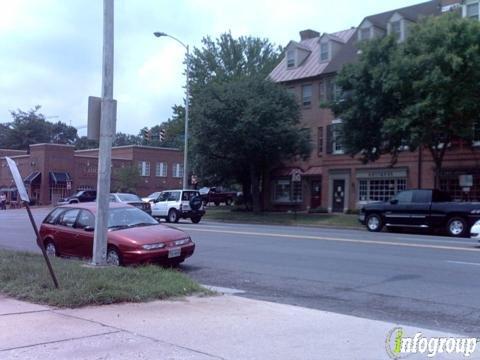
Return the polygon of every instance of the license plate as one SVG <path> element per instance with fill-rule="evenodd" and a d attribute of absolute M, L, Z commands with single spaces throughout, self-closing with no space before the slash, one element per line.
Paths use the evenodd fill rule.
<path fill-rule="evenodd" d="M 177 257 L 181 255 L 181 248 L 173 248 L 175 249 L 170 249 L 168 253 L 168 258 L 172 258 Z"/>

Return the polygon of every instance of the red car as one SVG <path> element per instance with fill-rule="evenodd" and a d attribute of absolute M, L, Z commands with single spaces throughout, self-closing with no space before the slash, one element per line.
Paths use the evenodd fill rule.
<path fill-rule="evenodd" d="M 171 265 L 177 265 L 193 254 L 195 246 L 189 235 L 180 230 L 159 224 L 155 219 L 138 208 L 125 204 L 110 203 L 108 226 L 108 238 L 107 263 L 113 265 L 126 265 L 134 263 L 149 263 L 153 262 Z M 40 235 L 49 256 L 69 256 L 85 258 L 92 258 L 96 203 L 80 203 L 57 207 L 50 212 L 42 223 L 40 230 Z"/>

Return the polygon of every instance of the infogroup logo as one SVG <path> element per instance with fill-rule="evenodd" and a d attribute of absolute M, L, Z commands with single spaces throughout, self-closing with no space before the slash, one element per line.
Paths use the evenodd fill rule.
<path fill-rule="evenodd" d="M 477 338 L 447 337 L 426 337 L 420 332 L 417 333 L 412 337 L 405 336 L 405 332 L 403 328 L 397 327 L 387 333 L 386 344 L 386 350 L 389 356 L 393 359 L 400 359 L 416 353 L 425 354 L 430 358 L 434 357 L 438 354 L 444 353 L 451 354 L 462 354 L 467 358 L 471 356 L 475 351 L 478 340 Z"/>

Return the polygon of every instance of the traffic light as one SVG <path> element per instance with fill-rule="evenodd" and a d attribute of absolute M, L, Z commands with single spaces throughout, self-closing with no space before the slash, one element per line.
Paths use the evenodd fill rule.
<path fill-rule="evenodd" d="M 151 130 L 145 130 L 143 134 L 144 140 L 149 142 L 151 139 Z"/>
<path fill-rule="evenodd" d="M 164 140 L 166 132 L 165 129 L 160 129 L 159 134 L 159 140 L 160 142 Z"/>

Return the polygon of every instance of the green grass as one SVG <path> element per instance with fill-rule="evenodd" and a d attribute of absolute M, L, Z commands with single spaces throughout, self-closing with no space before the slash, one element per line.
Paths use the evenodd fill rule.
<path fill-rule="evenodd" d="M 177 270 L 167 269 L 153 265 L 137 267 L 109 267 L 94 269 L 83 266 L 84 262 L 67 259 L 52 259 L 52 264 L 59 283 L 59 289 L 55 289 L 43 257 L 37 254 L 0 250 L 0 294 L 31 302 L 59 307 L 75 308 L 90 305 L 100 305 L 127 302 L 143 302 L 185 296 L 193 294 L 207 294 L 211 293 Z"/>
<path fill-rule="evenodd" d="M 252 212 L 234 211 L 230 208 L 215 208 L 209 207 L 203 219 L 226 222 L 250 223 L 265 224 L 300 225 L 317 226 L 348 227 L 360 228 L 357 215 L 335 214 L 314 214 L 300 212 L 295 215 L 294 213 L 274 212 L 265 212 L 258 214 L 253 214 Z"/>

